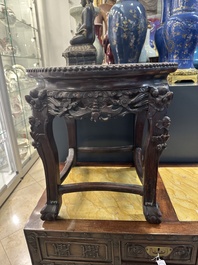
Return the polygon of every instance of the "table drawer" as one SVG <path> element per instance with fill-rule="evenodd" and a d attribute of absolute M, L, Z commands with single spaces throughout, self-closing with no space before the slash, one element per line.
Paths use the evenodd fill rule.
<path fill-rule="evenodd" d="M 156 257 L 159 252 L 160 257 L 164 259 L 169 264 L 192 264 L 192 265 L 196 264 L 197 250 L 197 245 L 195 244 L 191 244 L 183 242 L 177 242 L 173 243 L 169 242 L 168 244 L 155 241 L 151 243 L 145 242 L 136 242 L 124 241 L 123 240 L 121 249 L 122 257 L 122 261 L 126 261 L 135 262 L 130 264 L 137 264 L 138 260 L 140 262 L 146 262 L 150 261 Z"/>
<path fill-rule="evenodd" d="M 97 265 L 101 263 L 106 263 L 111 264 L 112 260 L 112 248 L 111 241 L 107 242 L 102 240 L 93 240 L 73 239 L 47 238 L 43 238 L 39 238 L 39 247 L 44 261 L 46 260 L 57 261 L 53 264 L 67 264 L 66 261 L 71 262 L 73 261 L 78 262 L 90 262 Z M 64 263 L 61 262 L 64 261 Z"/>

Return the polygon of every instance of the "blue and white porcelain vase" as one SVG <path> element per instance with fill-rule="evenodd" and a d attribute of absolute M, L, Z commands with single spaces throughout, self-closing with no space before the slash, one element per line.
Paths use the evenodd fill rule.
<path fill-rule="evenodd" d="M 178 62 L 178 69 L 190 69 L 194 68 L 193 60 L 194 54 L 198 40 L 198 0 L 172 0 L 172 14 L 169 18 L 165 23 L 163 29 L 163 33 L 167 49 L 168 49 L 168 62 Z"/>
<path fill-rule="evenodd" d="M 163 30 L 164 24 L 171 15 L 172 7 L 172 0 L 162 0 L 161 22 L 161 26 L 156 30 L 155 37 L 155 41 L 156 47 L 158 51 L 159 57 L 159 62 L 164 62 L 168 60 L 168 51 L 166 46 L 164 37 L 163 36 Z"/>
<path fill-rule="evenodd" d="M 143 6 L 139 1 L 135 0 L 121 0 L 115 4 L 111 9 L 109 13 L 108 24 L 108 33 L 109 41 L 114 59 L 115 64 L 124 63 L 134 63 L 138 62 L 142 48 L 144 44 L 147 30 L 147 21 L 146 14 L 145 10 Z"/>

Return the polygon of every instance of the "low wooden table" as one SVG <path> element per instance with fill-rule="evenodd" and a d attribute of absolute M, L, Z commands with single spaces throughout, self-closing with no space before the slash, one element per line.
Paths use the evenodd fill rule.
<path fill-rule="evenodd" d="M 174 207 L 175 193 L 170 193 L 165 187 L 169 187 L 172 181 L 170 168 L 167 172 L 160 168 L 160 172 L 164 172 L 168 177 L 162 179 L 158 174 L 157 197 L 162 213 L 162 223 L 158 225 L 150 224 L 139 216 L 141 211 L 137 211 L 131 218 L 131 209 L 127 206 L 121 211 L 117 220 L 119 211 L 117 203 L 120 197 L 118 193 L 109 193 L 108 200 L 104 200 L 105 208 L 100 216 L 94 214 L 84 219 L 83 209 L 86 213 L 92 210 L 86 202 L 86 197 L 88 197 L 90 202 L 91 198 L 84 193 L 80 194 L 79 205 L 75 206 L 72 201 L 66 205 L 63 203 L 60 213 L 69 206 L 73 218 L 64 214 L 55 221 L 42 221 L 40 218 L 40 212 L 46 200 L 46 193 L 43 194 L 32 214 L 24 230 L 26 239 L 33 265 L 83 265 L 103 265 L 107 264 L 112 265 L 140 265 L 157 264 L 155 258 L 159 254 L 160 258 L 165 260 L 167 265 L 180 265 L 185 264 L 194 265 L 198 265 L 198 221 L 196 211 L 196 195 L 190 206 L 194 206 L 186 221 L 184 212 L 189 203 L 188 201 L 182 201 L 186 194 L 193 193 L 197 186 L 197 181 L 195 175 L 192 179 L 194 182 L 190 185 L 179 185 L 180 192 L 176 188 L 178 196 L 177 207 Z M 190 181 L 192 176 L 188 170 L 185 172 L 174 170 L 176 177 L 175 183 L 182 179 L 181 175 L 185 175 Z M 134 170 L 130 175 L 126 169 L 120 168 L 120 175 L 129 181 L 135 174 Z M 122 194 L 124 199 L 131 196 L 133 206 L 142 203 L 138 201 L 139 196 L 131 194 Z M 108 206 L 109 201 L 112 201 L 115 211 L 114 215 L 110 216 L 109 212 L 111 211 Z M 71 170 L 67 180 L 72 182 L 76 177 Z M 95 213 L 101 210 L 101 204 L 95 204 L 96 209 Z M 95 195 L 104 198 L 104 192 L 100 191 Z M 179 219 L 180 213 L 185 217 Z M 64 197 L 71 196 L 71 194 L 65 194 Z M 187 192 L 188 186 L 192 187 Z M 96 169 L 92 168 L 93 174 Z M 91 192 L 93 197 L 95 192 Z M 182 205 L 181 210 L 178 206 Z"/>
<path fill-rule="evenodd" d="M 145 217 L 148 222 L 157 224 L 161 222 L 161 214 L 156 199 L 156 190 L 158 166 L 159 157 L 166 146 L 166 142 L 169 137 L 169 132 L 170 118 L 166 115 L 168 105 L 171 101 L 173 94 L 169 89 L 167 82 L 167 75 L 176 70 L 177 65 L 173 63 L 150 63 L 144 64 L 77 66 L 50 68 L 32 69 L 28 69 L 29 76 L 37 79 L 38 86 L 26 96 L 26 100 L 31 104 L 34 116 L 30 117 L 31 130 L 31 134 L 34 140 L 33 144 L 37 150 L 43 162 L 45 172 L 46 182 L 47 201 L 45 206 L 41 211 L 41 220 L 55 220 L 58 216 L 62 201 L 62 194 L 67 193 L 83 191 L 101 190 L 140 194 L 143 198 L 143 210 Z M 70 170 L 73 166 L 78 164 L 78 152 L 93 152 L 91 151 L 106 152 L 124 151 L 129 150 L 134 153 L 134 161 L 136 170 L 143 185 L 122 184 L 107 182 L 87 182 L 63 185 L 61 183 L 67 176 Z M 88 118 L 96 122 L 99 120 L 107 121 L 112 118 L 122 117 L 129 113 L 133 113 L 136 117 L 134 129 L 135 138 L 134 141 L 134 146 L 98 147 L 78 147 L 76 137 L 76 124 L 74 120 Z M 53 136 L 52 123 L 55 116 L 64 116 L 67 124 L 69 143 L 69 150 L 67 159 L 63 170 L 60 175 L 57 147 Z"/>

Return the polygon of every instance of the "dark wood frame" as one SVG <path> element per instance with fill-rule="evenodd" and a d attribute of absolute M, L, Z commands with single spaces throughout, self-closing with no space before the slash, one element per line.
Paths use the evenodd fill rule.
<path fill-rule="evenodd" d="M 32 106 L 33 114 L 30 118 L 31 130 L 31 134 L 34 140 L 33 144 L 37 150 L 43 162 L 46 180 L 47 202 L 41 213 L 41 220 L 55 220 L 57 218 L 62 201 L 62 194 L 70 192 L 101 190 L 123 192 L 138 194 L 143 197 L 143 209 L 145 217 L 148 222 L 157 224 L 161 222 L 161 214 L 156 199 L 156 191 L 159 157 L 166 146 L 166 142 L 169 137 L 169 132 L 170 119 L 167 115 L 167 108 L 172 99 L 173 94 L 169 89 L 167 81 L 167 75 L 176 70 L 177 65 L 173 63 L 150 63 L 146 64 L 107 65 L 97 66 L 76 66 L 52 68 L 28 69 L 29 76 L 37 79 L 38 86 L 33 90 L 26 97 L 27 102 Z M 134 161 L 136 170 L 143 185 L 134 185 L 102 182 L 82 183 L 62 185 L 62 181 L 66 178 L 71 168 L 77 164 L 77 155 L 78 151 L 97 151 L 101 152 L 101 148 L 83 148 L 77 146 L 76 137 L 76 119 L 82 119 L 87 117 L 94 121 L 101 120 L 107 121 L 112 118 L 122 117 L 131 112 L 136 116 L 134 132 L 134 146 L 111 147 L 103 148 L 105 152 L 130 150 L 134 152 Z M 60 174 L 57 148 L 53 135 L 52 122 L 55 116 L 64 116 L 66 120 L 68 130 L 69 146 L 68 156 L 64 167 Z M 145 134 L 145 124 L 147 129 Z"/>

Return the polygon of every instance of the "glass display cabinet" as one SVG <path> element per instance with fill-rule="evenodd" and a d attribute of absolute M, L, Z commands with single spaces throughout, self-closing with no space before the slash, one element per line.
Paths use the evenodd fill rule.
<path fill-rule="evenodd" d="M 31 114 L 31 110 L 24 97 L 35 85 L 35 81 L 29 79 L 26 75 L 26 68 L 42 66 L 42 59 L 39 38 L 39 33 L 38 29 L 35 2 L 31 0 L 0 0 L 0 43 L 1 65 L 0 69 L 1 73 L 1 82 L 0 84 L 1 98 L 0 135 L 0 203 L 2 202 L 1 197 L 5 191 L 9 194 L 7 191 L 10 182 L 16 182 L 16 185 L 38 156 L 31 144 L 32 140 L 29 131 L 29 117 Z"/>

